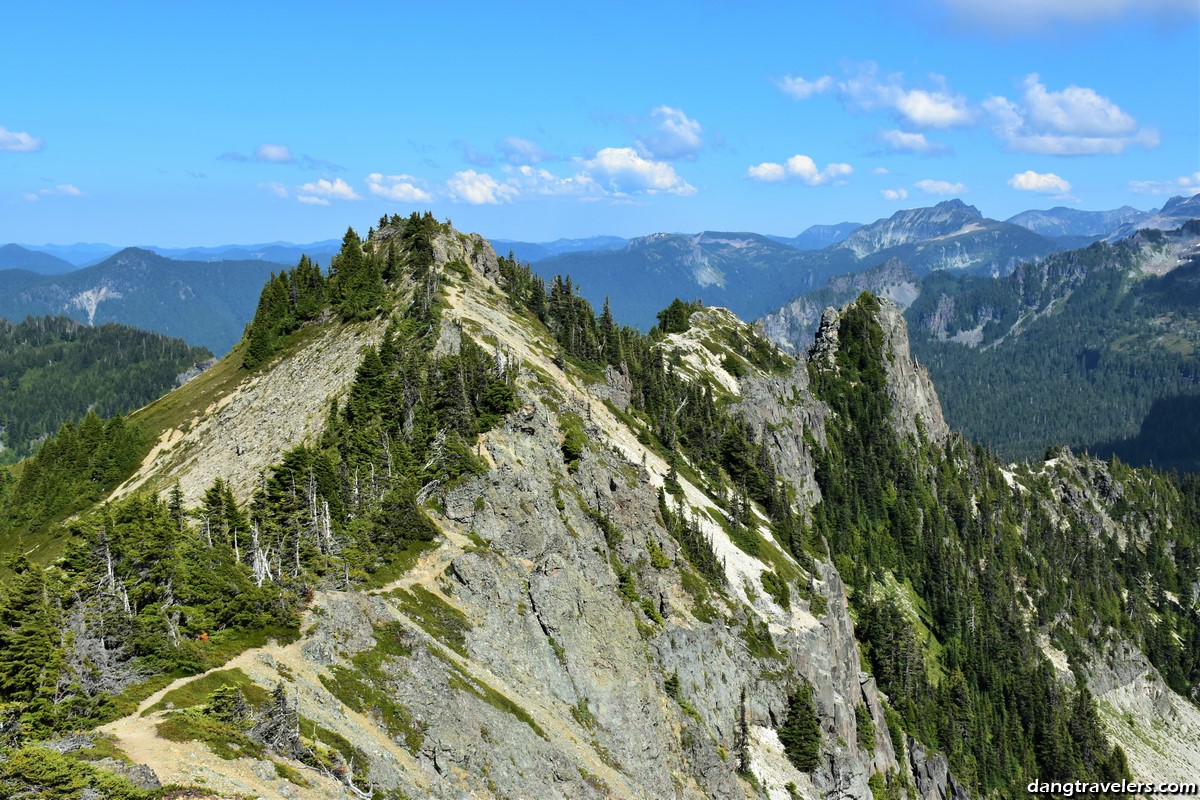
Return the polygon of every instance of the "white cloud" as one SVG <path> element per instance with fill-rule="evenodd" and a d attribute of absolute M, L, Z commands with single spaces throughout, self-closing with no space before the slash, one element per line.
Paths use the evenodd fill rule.
<path fill-rule="evenodd" d="M 776 83 L 784 92 L 797 99 L 807 99 L 815 95 L 826 92 L 834 87 L 834 80 L 831 76 L 825 75 L 812 80 L 808 80 L 802 77 L 788 75 Z"/>
<path fill-rule="evenodd" d="M 26 132 L 10 131 L 0 125 L 0 152 L 34 152 L 40 150 L 43 144 L 42 139 L 32 136 Z"/>
<path fill-rule="evenodd" d="M 1024 98 L 1029 122 L 1041 129 L 1067 134 L 1090 136 L 1117 136 L 1131 133 L 1136 130 L 1137 122 L 1110 100 L 1099 95 L 1093 89 L 1071 85 L 1060 92 L 1051 92 L 1039 81 L 1038 74 L 1029 74 L 1024 82 L 1025 92 Z"/>
<path fill-rule="evenodd" d="M 872 169 L 872 173 L 878 175 L 887 175 L 891 173 L 886 167 L 878 166 Z"/>
<path fill-rule="evenodd" d="M 915 187 L 928 194 L 948 196 L 955 195 L 965 192 L 967 188 L 964 183 L 954 183 L 942 180 L 925 179 L 914 183 Z"/>
<path fill-rule="evenodd" d="M 975 116 L 964 97 L 950 90 L 943 77 L 933 74 L 928 77 L 935 88 L 907 88 L 901 72 L 881 76 L 876 63 L 868 62 L 859 66 L 854 73 L 836 83 L 839 100 L 847 107 L 870 112 L 878 110 L 889 111 L 917 128 L 943 128 L 968 125 L 974 122 Z"/>
<path fill-rule="evenodd" d="M 506 161 L 513 165 L 528 164 L 535 164 L 546 161 L 554 160 L 554 156 L 535 142 L 516 136 L 508 136 L 501 140 L 498 146 Z"/>
<path fill-rule="evenodd" d="M 490 174 L 477 172 L 473 170 L 466 170 L 455 173 L 447 182 L 447 189 L 452 200 L 473 205 L 492 205 L 510 202 L 519 194 L 517 187 L 497 182 Z"/>
<path fill-rule="evenodd" d="M 877 135 L 877 140 L 886 145 L 891 150 L 899 152 L 912 152 L 926 154 L 936 153 L 943 150 L 945 146 L 930 142 L 923 133 L 898 130 L 884 130 Z"/>
<path fill-rule="evenodd" d="M 300 187 L 300 191 L 312 196 L 344 200 L 357 200 L 362 198 L 343 179 L 338 178 L 331 182 L 327 179 L 322 178 L 317 181 L 304 184 Z"/>
<path fill-rule="evenodd" d="M 266 143 L 259 145 L 256 149 L 254 155 L 255 160 L 273 163 L 289 163 L 293 161 L 293 157 L 288 147 L 283 145 Z"/>
<path fill-rule="evenodd" d="M 1048 91 L 1035 72 L 1024 80 L 1022 101 L 1018 103 L 1002 96 L 991 96 L 981 105 L 990 117 L 992 130 L 1014 151 L 1048 155 L 1113 155 L 1122 153 L 1129 146 L 1136 145 L 1149 149 L 1159 144 L 1158 132 L 1151 128 L 1139 128 L 1135 119 L 1110 100 L 1089 88 L 1072 85 L 1061 91 Z"/>
<path fill-rule="evenodd" d="M 304 204 L 323 206 L 329 206 L 330 204 L 328 200 L 320 197 L 309 195 L 298 195 L 297 200 Z"/>
<path fill-rule="evenodd" d="M 749 177 L 766 182 L 777 182 L 785 180 L 787 176 L 786 168 L 782 164 L 771 162 L 764 162 L 748 168 L 747 173 Z"/>
<path fill-rule="evenodd" d="M 1170 23 L 1189 16 L 1195 16 L 1200 8 L 1193 0 L 1006 0 L 1002 4 L 992 0 L 937 0 L 955 16 L 966 22 L 979 25 L 993 31 L 1033 31 L 1053 22 L 1082 23 L 1110 21 L 1127 16 L 1144 16 Z"/>
<path fill-rule="evenodd" d="M 1145 194 L 1172 195 L 1180 194 L 1185 195 L 1192 195 L 1200 192 L 1200 170 L 1190 175 L 1185 175 L 1173 180 L 1161 181 L 1131 181 L 1128 186 L 1132 191 Z"/>
<path fill-rule="evenodd" d="M 40 189 L 35 192 L 26 192 L 22 193 L 22 197 L 29 202 L 34 202 L 43 197 L 54 196 L 61 196 L 80 197 L 84 195 L 83 191 L 73 184 L 59 184 L 52 188 L 44 188 Z"/>
<path fill-rule="evenodd" d="M 651 114 L 658 124 L 657 132 L 636 142 L 637 148 L 651 158 L 671 160 L 685 158 L 694 158 L 703 145 L 701 125 L 680 109 L 663 105 L 652 110 Z"/>
<path fill-rule="evenodd" d="M 763 182 L 778 182 L 791 179 L 797 180 L 811 186 L 816 186 L 828 183 L 843 183 L 843 179 L 854 171 L 848 163 L 830 163 L 823 169 L 819 169 L 813 159 L 807 155 L 797 154 L 788 159 L 784 164 L 765 162 L 749 167 L 746 174 L 750 177 Z"/>
<path fill-rule="evenodd" d="M 1042 193 L 1064 195 L 1071 191 L 1071 184 L 1056 174 L 1052 173 L 1038 173 L 1032 170 L 1016 174 L 1008 180 L 1007 184 L 1014 189 Z"/>
<path fill-rule="evenodd" d="M 519 186 L 523 194 L 533 194 L 545 196 L 595 195 L 604 193 L 604 191 L 587 172 L 581 171 L 570 177 L 560 177 L 543 168 L 536 168 L 530 165 L 522 165 L 515 170 L 515 174 L 510 180 L 510 184 Z"/>
<path fill-rule="evenodd" d="M 890 96 L 890 102 L 899 112 L 916 126 L 940 128 L 968 124 L 973 119 L 962 97 L 950 95 L 943 92 L 931 92 L 923 90 L 906 90 L 893 88 L 887 90 L 884 96 Z"/>
<path fill-rule="evenodd" d="M 882 190 L 882 194 L 885 199 L 891 201 L 895 201 L 907 199 L 908 193 L 906 189 L 902 188 L 897 188 L 895 189 L 886 189 Z"/>
<path fill-rule="evenodd" d="M 578 161 L 591 178 L 611 192 L 620 195 L 636 193 L 654 194 L 665 193 L 687 196 L 696 193 L 696 189 L 679 176 L 672 166 L 666 163 L 645 158 L 633 148 L 616 148 L 611 147 L 599 150 L 593 158 Z"/>
<path fill-rule="evenodd" d="M 386 176 L 380 173 L 372 173 L 367 176 L 366 180 L 368 190 L 371 194 L 393 200 L 412 203 L 432 201 L 432 194 L 418 186 L 419 180 L 413 176 L 405 174 Z"/>
<path fill-rule="evenodd" d="M 271 193 L 280 198 L 287 198 L 289 195 L 289 190 L 285 185 L 275 182 L 264 182 L 258 184 L 258 188 L 262 189 Z"/>

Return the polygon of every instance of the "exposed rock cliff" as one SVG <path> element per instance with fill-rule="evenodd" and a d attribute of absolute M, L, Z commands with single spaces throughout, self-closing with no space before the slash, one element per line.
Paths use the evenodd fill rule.
<path fill-rule="evenodd" d="M 517 384 L 521 409 L 475 443 L 489 470 L 446 491 L 436 520 L 444 539 L 404 577 L 375 594 L 318 592 L 299 643 L 244 653 L 236 662 L 260 686 L 284 679 L 304 721 L 344 737 L 362 756 L 351 768 L 355 784 L 414 797 L 708 798 L 871 797 L 871 774 L 956 797 L 943 763 L 915 748 L 895 753 L 880 695 L 863 665 L 843 581 L 831 561 L 798 562 L 758 523 L 759 555 L 742 550 L 727 533 L 727 500 L 682 477 L 672 511 L 692 519 L 723 563 L 723 577 L 714 581 L 699 576 L 663 522 L 659 497 L 670 467 L 599 395 L 621 410 L 622 375 L 611 369 L 601 389 L 574 370 L 555 365 L 555 349 L 509 310 L 493 283 L 496 259 L 482 240 L 451 236 L 438 240 L 437 262 L 460 261 L 472 267 L 447 286 L 441 349 L 468 334 L 522 365 Z M 325 336 L 254 381 L 246 382 L 194 423 L 178 444 L 154 454 L 135 483 L 179 481 L 190 499 L 221 474 L 245 496 L 252 482 L 251 464 L 266 466 L 269 452 L 313 434 L 326 404 L 353 374 L 353 351 L 380 333 L 376 325 Z M 806 508 L 818 499 L 811 447 L 825 440 L 825 410 L 809 393 L 805 364 L 778 373 L 752 368 L 739 380 L 723 369 L 712 348 L 698 344 L 717 326 L 732 327 L 734 337 L 755 335 L 721 309 L 696 314 L 694 330 L 666 341 L 692 379 L 724 387 L 753 426 L 767 432 L 773 456 Z M 155 755 L 158 710 L 119 721 L 109 728 L 133 759 L 148 762 L 168 781 L 203 781 L 216 791 L 287 797 L 293 788 L 269 767 L 225 761 L 193 742 L 184 757 Z M 945 436 L 936 397 L 923 372 L 910 362 L 900 312 L 888 304 L 882 314 L 899 426 L 914 433 L 918 417 L 933 437 Z M 787 713 L 787 698 L 802 682 L 811 685 L 821 729 L 821 765 L 803 774 L 787 761 L 776 732 Z M 583 425 L 588 442 L 577 462 L 565 463 L 562 442 L 569 419 Z M 879 733 L 871 752 L 858 745 L 856 709 L 863 707 Z M 346 789 L 326 776 L 313 775 L 306 796 L 333 797 Z M 766 590 L 766 572 L 782 581 L 789 603 Z M 826 331 L 822 346 L 831 352 L 838 346 Z"/>

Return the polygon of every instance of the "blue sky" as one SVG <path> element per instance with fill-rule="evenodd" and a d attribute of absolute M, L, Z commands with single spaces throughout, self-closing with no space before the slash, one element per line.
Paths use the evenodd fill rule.
<path fill-rule="evenodd" d="M 746 230 L 792 235 L 817 222 L 867 221 L 957 195 L 996 219 L 1030 208 L 1158 207 L 1170 195 L 1200 192 L 1200 4 L 1193 0 L 915 0 L 909 3 L 644 2 L 468 4 L 308 3 L 203 4 L 9 4 L 4 11 L 5 42 L 0 57 L 0 242 L 204 245 L 337 238 L 349 223 L 364 230 L 383 214 L 425 209 L 486 236 L 537 241 L 605 233 L 630 236 L 657 231 Z"/>

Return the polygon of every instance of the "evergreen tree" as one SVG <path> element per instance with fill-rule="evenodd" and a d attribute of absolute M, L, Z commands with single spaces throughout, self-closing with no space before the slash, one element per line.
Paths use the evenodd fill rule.
<path fill-rule="evenodd" d="M 778 734 L 788 760 L 801 772 L 811 772 L 820 764 L 821 746 L 821 731 L 811 688 L 808 684 L 804 684 L 788 697 L 786 716 L 782 725 L 778 730 Z"/>

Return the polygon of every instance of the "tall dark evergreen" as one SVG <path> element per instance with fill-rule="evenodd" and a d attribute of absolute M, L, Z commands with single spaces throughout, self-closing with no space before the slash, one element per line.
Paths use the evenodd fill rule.
<path fill-rule="evenodd" d="M 782 724 L 778 730 L 778 735 L 788 759 L 801 772 L 811 772 L 819 766 L 821 759 L 821 730 L 811 686 L 804 684 L 788 697 L 786 715 Z"/>

